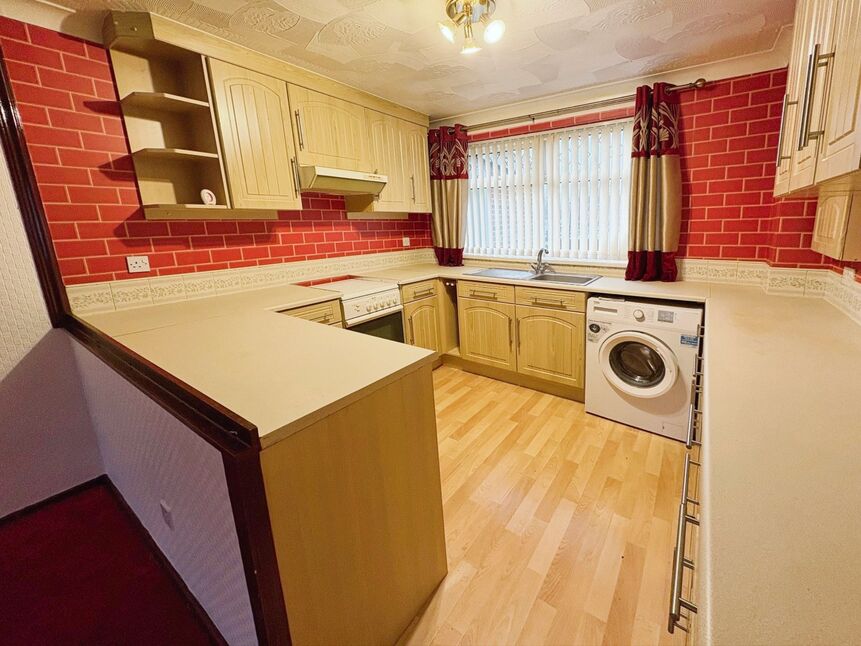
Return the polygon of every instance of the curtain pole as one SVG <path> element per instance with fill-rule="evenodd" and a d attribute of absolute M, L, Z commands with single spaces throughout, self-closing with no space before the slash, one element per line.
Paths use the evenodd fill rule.
<path fill-rule="evenodd" d="M 536 113 L 490 121 L 464 127 L 468 131 L 483 130 L 495 127 L 528 121 L 534 121 L 559 115 L 605 107 L 634 101 L 636 94 L 626 95 L 579 104 Z M 708 83 L 703 77 L 692 82 L 680 85 L 674 85 L 667 90 L 673 92 L 691 89 L 700 89 Z"/>

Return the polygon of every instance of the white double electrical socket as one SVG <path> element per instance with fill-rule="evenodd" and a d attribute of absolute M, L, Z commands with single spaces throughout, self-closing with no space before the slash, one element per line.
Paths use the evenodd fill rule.
<path fill-rule="evenodd" d="M 148 256 L 127 256 L 126 259 L 128 271 L 130 273 L 144 273 L 150 271 L 150 265 Z"/>

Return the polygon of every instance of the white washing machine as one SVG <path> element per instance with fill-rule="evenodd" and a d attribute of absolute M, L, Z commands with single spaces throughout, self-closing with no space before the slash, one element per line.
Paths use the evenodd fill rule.
<path fill-rule="evenodd" d="M 591 297 L 587 305 L 586 376 L 585 408 L 587 412 L 684 442 L 686 435 L 692 383 L 699 346 L 699 326 L 702 322 L 702 307 L 640 301 L 607 297 Z"/>

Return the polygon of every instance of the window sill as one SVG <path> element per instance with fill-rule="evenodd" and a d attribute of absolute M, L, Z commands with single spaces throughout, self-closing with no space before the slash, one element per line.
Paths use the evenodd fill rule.
<path fill-rule="evenodd" d="M 604 267 L 609 268 L 624 269 L 627 265 L 627 261 L 589 260 L 561 259 L 547 257 L 548 264 L 552 267 Z M 515 264 L 520 265 L 534 263 L 535 257 L 522 257 L 496 256 L 469 254 L 464 254 L 464 261 L 494 262 L 504 264 Z"/>

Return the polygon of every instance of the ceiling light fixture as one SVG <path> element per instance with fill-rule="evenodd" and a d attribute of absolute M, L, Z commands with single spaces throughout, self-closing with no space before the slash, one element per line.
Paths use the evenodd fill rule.
<path fill-rule="evenodd" d="M 446 0 L 445 10 L 448 20 L 437 24 L 443 36 L 450 42 L 454 43 L 456 30 L 463 29 L 464 42 L 460 53 L 467 55 L 473 54 L 481 50 L 474 37 L 474 25 L 481 25 L 483 32 L 483 40 L 489 44 L 497 43 L 504 35 L 506 27 L 501 19 L 490 20 L 496 9 L 496 0 Z"/>

